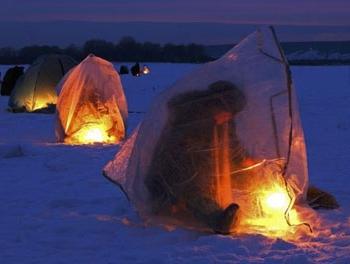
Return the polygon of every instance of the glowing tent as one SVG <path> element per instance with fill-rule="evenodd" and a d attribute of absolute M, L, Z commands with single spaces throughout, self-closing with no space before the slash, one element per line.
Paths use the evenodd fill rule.
<path fill-rule="evenodd" d="M 150 69 L 147 65 L 144 65 L 142 69 L 142 74 L 146 75 L 149 74 L 150 74 L 151 70 Z"/>
<path fill-rule="evenodd" d="M 299 116 L 297 101 L 288 64 L 275 35 L 273 28 L 263 28 L 250 35 L 220 59 L 200 66 L 195 71 L 178 81 L 158 97 L 140 125 L 122 147 L 114 159 L 105 166 L 104 175 L 122 188 L 141 216 L 149 221 L 170 223 L 179 222 L 183 224 L 209 229 L 221 233 L 242 232 L 246 233 L 255 232 L 275 236 L 283 236 L 296 231 L 305 226 L 303 216 L 309 209 L 306 203 L 306 193 L 308 186 L 307 159 L 303 132 Z"/>
<path fill-rule="evenodd" d="M 90 55 L 84 60 L 69 73 L 65 77 L 57 87 L 59 95 L 57 107 L 56 135 L 58 142 L 64 142 L 70 144 L 111 143 L 117 143 L 121 141 L 125 135 L 127 116 L 128 115 L 127 104 L 122 85 L 118 74 L 111 63 L 93 55 Z"/>
<path fill-rule="evenodd" d="M 16 112 L 54 112 L 54 105 L 56 104 L 57 96 L 55 89 L 55 87 L 61 79 L 76 63 L 71 57 L 64 55 L 44 55 L 35 60 L 35 61 L 17 81 L 14 89 L 11 94 L 9 101 L 9 110 Z"/>

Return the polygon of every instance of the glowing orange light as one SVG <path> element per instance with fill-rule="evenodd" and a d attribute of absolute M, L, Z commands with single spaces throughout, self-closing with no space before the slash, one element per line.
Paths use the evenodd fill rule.
<path fill-rule="evenodd" d="M 291 207 L 293 200 L 289 195 L 286 189 L 277 185 L 275 185 L 269 188 L 260 187 L 261 189 L 251 194 L 251 197 L 255 197 L 255 200 L 248 205 L 250 211 L 241 217 L 241 227 L 239 228 L 242 232 L 255 233 L 260 233 L 272 237 L 285 237 L 288 233 L 292 233 L 295 231 L 292 225 L 296 225 L 300 223 L 297 211 Z"/>
<path fill-rule="evenodd" d="M 274 192 L 272 192 L 266 195 L 265 199 L 263 201 L 263 205 L 264 203 L 265 210 L 271 210 L 285 212 L 288 208 L 290 202 L 290 198 L 288 197 L 287 193 L 280 190 Z"/>
<path fill-rule="evenodd" d="M 31 111 L 36 111 L 41 109 L 45 109 L 46 108 L 51 106 L 49 105 L 55 105 L 57 101 L 57 99 L 56 95 L 46 95 L 44 96 L 35 96 L 35 99 L 34 97 L 33 102 L 28 101 L 27 103 L 26 101 L 26 109 L 31 109 Z"/>
<path fill-rule="evenodd" d="M 146 66 L 144 66 L 142 72 L 142 73 L 146 75 L 150 73 L 150 69 Z"/>
<path fill-rule="evenodd" d="M 65 142 L 71 144 L 85 144 L 104 143 L 115 143 L 116 139 L 116 137 L 108 134 L 104 126 L 100 124 L 92 124 L 94 125 L 88 124 L 90 125 L 87 125 L 82 128 L 71 137 L 66 139 Z"/>
<path fill-rule="evenodd" d="M 82 138 L 83 142 L 89 143 L 98 142 L 103 142 L 106 137 L 107 137 L 105 131 L 98 127 L 94 127 L 89 129 L 82 135 Z"/>

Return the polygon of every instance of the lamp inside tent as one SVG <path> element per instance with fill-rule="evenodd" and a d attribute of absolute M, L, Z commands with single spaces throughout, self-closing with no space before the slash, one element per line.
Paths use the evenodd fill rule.
<path fill-rule="evenodd" d="M 142 74 L 146 75 L 149 74 L 151 73 L 149 72 L 151 72 L 149 67 L 146 65 L 144 65 L 142 70 Z"/>
<path fill-rule="evenodd" d="M 68 144 L 119 143 L 124 137 L 127 115 L 127 104 L 120 78 L 118 74 L 111 63 L 93 55 L 89 55 L 65 77 L 58 87 L 59 96 L 57 106 L 57 111 L 56 134 L 58 142 L 64 142 Z"/>
<path fill-rule="evenodd" d="M 119 186 L 126 194 L 137 210 L 140 216 L 148 222 L 189 226 L 224 234 L 235 233 L 257 233 L 269 236 L 296 239 L 299 234 L 311 233 L 310 218 L 316 216 L 307 203 L 308 178 L 306 149 L 296 96 L 288 63 L 281 49 L 273 28 L 265 27 L 253 33 L 218 60 L 202 65 L 190 74 L 179 80 L 157 98 L 139 127 L 121 148 L 113 160 L 105 166 L 104 175 Z"/>
<path fill-rule="evenodd" d="M 233 197 L 236 197 L 235 201 L 240 205 L 241 210 L 239 223 L 237 223 L 236 231 L 246 233 L 261 233 L 270 236 L 283 236 L 295 233 L 300 226 L 305 224 L 295 206 L 296 198 L 296 194 L 290 184 L 285 178 L 282 170 L 285 165 L 283 160 L 264 160 L 234 173 L 236 180 L 232 182 Z M 247 177 L 248 174 L 250 179 L 236 179 L 242 177 Z"/>
<path fill-rule="evenodd" d="M 17 81 L 9 99 L 9 110 L 13 112 L 37 112 L 54 113 L 57 99 L 57 95 L 55 89 L 56 86 L 66 73 L 77 64 L 71 57 L 64 55 L 53 54 L 49 55 L 43 55 L 37 58 L 33 63 Z"/>

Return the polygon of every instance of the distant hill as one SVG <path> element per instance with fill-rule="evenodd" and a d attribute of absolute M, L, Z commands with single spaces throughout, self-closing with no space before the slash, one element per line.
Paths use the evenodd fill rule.
<path fill-rule="evenodd" d="M 335 64 L 350 64 L 350 41 L 334 41 L 330 42 L 324 41 L 315 41 L 313 42 L 286 42 L 281 44 L 284 51 L 290 63 L 294 65 L 312 65 Z M 218 58 L 235 46 L 235 44 L 228 44 L 226 45 L 215 45 L 205 46 L 205 52 L 207 56 L 214 58 Z"/>

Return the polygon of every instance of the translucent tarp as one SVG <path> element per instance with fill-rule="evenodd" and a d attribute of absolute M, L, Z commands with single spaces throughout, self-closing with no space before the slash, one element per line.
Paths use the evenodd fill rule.
<path fill-rule="evenodd" d="M 203 65 L 177 82 L 158 97 L 140 125 L 117 154 L 114 160 L 108 163 L 104 170 L 105 176 L 119 185 L 144 219 L 169 223 L 179 221 L 184 224 L 207 228 L 219 233 L 240 232 L 258 232 L 281 235 L 292 226 L 299 226 L 302 222 L 296 209 L 298 205 L 304 205 L 308 183 L 306 152 L 302 127 L 300 122 L 297 102 L 288 65 L 272 28 L 263 28 L 250 35 L 220 59 Z"/>
<path fill-rule="evenodd" d="M 59 95 L 57 107 L 56 135 L 58 142 L 64 142 L 70 144 L 101 143 L 117 143 L 124 138 L 128 113 L 126 100 L 120 78 L 113 65 L 107 61 L 93 55 L 89 55 L 86 59 L 68 73 L 60 83 L 57 88 Z"/>
<path fill-rule="evenodd" d="M 9 100 L 9 106 L 11 110 L 15 112 L 20 111 L 25 111 L 29 112 L 40 111 L 49 108 L 53 110 L 57 100 L 57 95 L 55 89 L 56 86 L 62 78 L 70 69 L 76 65 L 76 62 L 71 57 L 64 55 L 57 55 L 44 55 L 35 60 L 33 63 L 18 80 Z"/>

